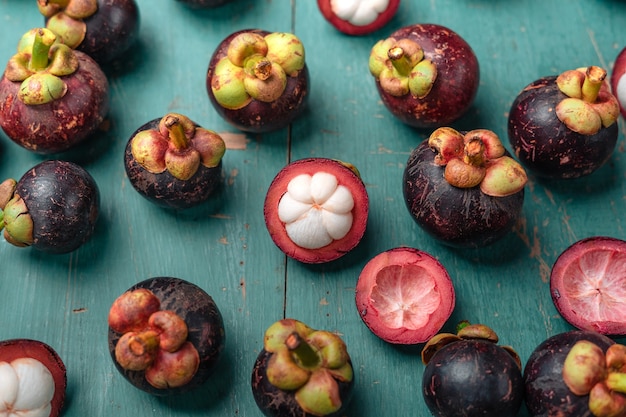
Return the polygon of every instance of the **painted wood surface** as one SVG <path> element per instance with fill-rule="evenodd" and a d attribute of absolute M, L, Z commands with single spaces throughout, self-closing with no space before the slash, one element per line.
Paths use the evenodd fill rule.
<path fill-rule="evenodd" d="M 491 247 L 475 250 L 455 250 L 434 242 L 414 224 L 404 205 L 401 186 L 402 173 L 411 150 L 428 135 L 397 122 L 380 102 L 367 66 L 370 47 L 397 28 L 414 23 L 438 23 L 461 34 L 473 48 L 481 65 L 481 85 L 474 106 L 455 126 L 461 129 L 487 128 L 506 138 L 507 113 L 518 91 L 536 78 L 591 64 L 611 69 L 616 56 L 626 42 L 626 3 L 618 0 L 455 0 L 403 1 L 396 17 L 382 31 L 363 37 L 349 37 L 334 30 L 322 17 L 313 0 L 238 0 L 215 10 L 193 11 L 172 0 L 138 0 L 141 12 L 141 39 L 121 63 L 107 67 L 112 95 L 108 128 L 95 136 L 93 144 L 62 156 L 82 164 L 95 177 L 102 194 L 101 215 L 94 238 L 74 253 L 54 257 L 0 243 L 0 339 L 31 338 L 44 341 L 58 351 L 68 367 L 68 389 L 65 416 L 259 416 L 249 386 L 252 365 L 261 348 L 264 329 L 280 318 L 292 316 L 316 328 L 338 331 L 346 341 L 356 369 L 356 392 L 348 416 L 428 416 L 420 391 L 423 367 L 419 354 L 421 346 L 399 347 L 382 342 L 363 325 L 354 305 L 354 288 L 361 269 L 376 254 L 397 246 L 413 246 L 435 255 L 448 270 L 455 284 L 458 304 L 446 330 L 462 319 L 489 324 L 499 333 L 502 343 L 515 346 L 524 362 L 541 340 L 572 328 L 559 316 L 550 299 L 548 281 L 550 269 L 557 256 L 574 241 L 597 234 L 626 238 L 624 210 L 626 183 L 622 120 L 619 144 L 610 162 L 588 178 L 565 182 L 548 182 L 530 178 L 521 222 L 506 238 Z M 107 348 L 106 317 L 113 299 L 137 282 L 153 276 L 174 276 L 196 283 L 214 297 L 224 316 L 227 344 L 216 374 L 204 387 L 179 397 L 156 398 L 134 389 L 115 370 Z M 332 264 L 309 266 L 286 258 L 273 244 L 263 222 L 263 200 L 272 178 L 287 162 L 310 156 L 337 157 L 358 167 L 370 195 L 370 216 L 366 236 L 356 250 Z M 208 61 L 216 45 L 231 32 L 247 28 L 295 32 L 305 45 L 311 78 L 310 107 L 291 127 L 265 135 L 244 134 L 231 128 L 211 107 L 204 85 Z M 171 111 L 184 113 L 202 125 L 225 134 L 230 145 L 224 159 L 224 186 L 213 201 L 189 211 L 168 211 L 153 206 L 133 191 L 124 173 L 122 154 L 130 134 L 144 123 Z M 0 62 L 7 62 L 24 32 L 43 23 L 33 0 L 0 0 Z M 28 153 L 0 134 L 0 178 L 18 178 L 44 157 Z"/>

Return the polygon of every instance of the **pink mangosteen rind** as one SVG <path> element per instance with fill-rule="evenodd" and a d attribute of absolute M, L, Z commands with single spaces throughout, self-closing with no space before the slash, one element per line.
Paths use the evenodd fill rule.
<path fill-rule="evenodd" d="M 400 0 L 389 0 L 386 8 L 382 11 L 377 11 L 377 15 L 375 19 L 365 24 L 358 24 L 338 15 L 333 8 L 333 0 L 317 0 L 318 7 L 321 13 L 326 20 L 339 31 L 345 34 L 353 36 L 362 36 L 377 31 L 383 27 L 395 16 L 400 4 Z M 374 13 L 373 11 L 367 14 Z M 366 5 L 366 7 L 372 5 Z"/>
<path fill-rule="evenodd" d="M 618 54 L 614 64 L 610 80 L 612 92 L 618 100 L 620 107 L 620 111 L 623 118 L 626 118 L 626 47 Z"/>
<path fill-rule="evenodd" d="M 414 248 L 406 247 L 399 247 L 388 250 L 377 255 L 368 262 L 360 273 L 357 284 L 355 299 L 357 311 L 366 326 L 377 336 L 388 343 L 395 344 L 413 345 L 423 343 L 429 340 L 442 328 L 453 312 L 456 298 L 453 283 L 445 267 L 432 255 Z M 406 311 L 384 311 L 385 304 L 390 298 L 384 294 L 392 295 L 400 293 L 404 294 L 403 303 L 411 300 L 410 308 L 405 307 Z M 384 287 L 385 282 L 388 288 Z"/>
<path fill-rule="evenodd" d="M 602 236 L 594 236 L 577 241 L 562 252 L 552 267 L 550 278 L 551 296 L 555 306 L 562 317 L 573 326 L 581 330 L 592 331 L 611 336 L 621 336 L 626 334 L 626 295 L 625 289 L 626 242 L 617 238 Z"/>
<path fill-rule="evenodd" d="M 267 229 L 273 241 L 287 256 L 304 263 L 323 263 L 333 261 L 343 256 L 352 250 L 358 245 L 366 231 L 369 209 L 369 199 L 366 188 L 356 168 L 343 162 L 333 159 L 317 157 L 298 160 L 289 164 L 279 171 L 269 186 L 264 205 L 264 216 Z M 336 239 L 322 247 L 308 248 L 296 244 L 288 234 L 286 227 L 286 223 L 282 221 L 279 215 L 279 206 L 288 189 L 289 185 L 294 178 L 302 175 L 312 177 L 320 173 L 336 177 L 337 187 L 346 187 L 349 191 L 353 200 L 353 206 L 349 213 L 352 217 L 350 228 L 343 237 Z"/>

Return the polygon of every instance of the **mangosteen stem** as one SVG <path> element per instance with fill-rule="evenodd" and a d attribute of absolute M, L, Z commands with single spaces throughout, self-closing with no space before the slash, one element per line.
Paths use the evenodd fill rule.
<path fill-rule="evenodd" d="M 259 55 L 255 55 L 246 60 L 245 67 L 248 73 L 263 81 L 267 80 L 270 76 L 272 72 L 272 63 L 266 57 Z"/>
<path fill-rule="evenodd" d="M 470 140 L 465 146 L 464 151 L 465 153 L 464 158 L 464 162 L 474 166 L 478 166 L 479 167 L 485 165 L 485 147 L 483 142 L 479 139 L 475 138 Z"/>
<path fill-rule="evenodd" d="M 592 103 L 596 101 L 598 95 L 603 82 L 607 76 L 607 72 L 603 68 L 596 66 L 591 66 L 587 68 L 585 79 L 582 86 L 582 99 L 586 102 Z"/>
<path fill-rule="evenodd" d="M 47 68 L 49 61 L 49 49 L 56 40 L 56 35 L 51 31 L 45 28 L 41 28 L 36 31 L 32 48 L 32 53 L 29 65 L 29 69 L 33 71 L 37 71 Z"/>
<path fill-rule="evenodd" d="M 164 123 L 165 126 L 168 131 L 168 135 L 169 139 L 174 145 L 176 149 L 181 150 L 187 148 L 189 141 L 185 132 L 184 126 L 180 121 L 178 117 L 170 114 L 166 116 L 166 119 Z"/>
<path fill-rule="evenodd" d="M 391 62 L 393 66 L 398 72 L 400 74 L 404 76 L 408 76 L 411 72 L 412 68 L 411 62 L 409 58 L 402 47 L 398 46 L 393 46 L 395 47 L 390 48 L 387 55 Z"/>
<path fill-rule="evenodd" d="M 319 365 L 321 360 L 318 354 L 297 332 L 293 332 L 286 338 L 285 343 L 287 347 L 295 356 L 301 365 L 307 368 L 314 368 Z"/>

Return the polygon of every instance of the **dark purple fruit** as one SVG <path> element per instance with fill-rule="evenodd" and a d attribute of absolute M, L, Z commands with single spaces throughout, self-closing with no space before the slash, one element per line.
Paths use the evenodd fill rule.
<path fill-rule="evenodd" d="M 377 89 L 384 104 L 393 115 L 406 124 L 419 128 L 430 128 L 448 125 L 462 116 L 471 106 L 478 90 L 480 74 L 478 61 L 469 44 L 455 32 L 445 27 L 434 24 L 417 24 L 401 28 L 391 34 L 390 37 L 375 44 L 371 51 L 369 62 L 370 73 L 374 76 Z"/>
<path fill-rule="evenodd" d="M 618 131 L 619 103 L 611 91 L 606 76 L 606 71 L 598 67 L 591 67 L 567 71 L 557 76 L 550 76 L 538 79 L 525 87 L 515 99 L 510 110 L 508 122 L 508 133 L 510 142 L 516 155 L 525 167 L 539 177 L 550 179 L 568 179 L 581 177 L 591 174 L 607 162 L 611 156 L 617 143 Z"/>
<path fill-rule="evenodd" d="M 226 4 L 234 0 L 176 0 L 192 8 L 201 9 L 211 8 L 215 8 Z"/>
<path fill-rule="evenodd" d="M 155 119 L 143 125 L 133 133 L 127 144 L 124 156 L 124 161 L 127 175 L 135 190 L 148 200 L 163 207 L 179 209 L 186 209 L 206 201 L 222 182 L 222 157 L 225 152 L 225 144 L 221 137 L 215 132 L 202 128 L 184 115 L 169 112 L 164 117 Z"/>
<path fill-rule="evenodd" d="M 45 417 L 57 417 L 61 414 L 65 400 L 67 383 L 66 368 L 59 355 L 48 345 L 40 341 L 28 339 L 12 339 L 0 341 L 0 415 L 7 416 L 41 416 L 45 412 Z"/>
<path fill-rule="evenodd" d="M 39 154 L 51 154 L 65 151 L 90 137 L 102 123 L 109 110 L 109 86 L 107 78 L 97 63 L 87 55 L 58 43 L 57 37 L 49 30 L 41 28 L 31 30 L 22 37 L 18 47 L 18 52 L 10 59 L 0 82 L 0 125 L 9 138 L 22 147 Z"/>
<path fill-rule="evenodd" d="M 524 369 L 525 401 L 531 416 L 553 416 L 592 417 L 589 407 L 589 395 L 576 395 L 569 389 L 564 380 L 563 375 L 564 363 L 569 352 L 577 342 L 583 340 L 591 342 L 605 351 L 616 342 L 609 338 L 596 332 L 581 330 L 576 330 L 555 335 L 549 338 L 536 347 L 529 357 Z"/>
<path fill-rule="evenodd" d="M 498 337 L 491 329 L 481 325 L 470 325 L 458 331 L 457 335 L 444 333 L 437 335 L 426 344 L 422 353 L 422 357 L 426 365 L 422 382 L 422 393 L 426 404 L 432 414 L 437 417 L 515 417 L 523 402 L 524 387 L 519 356 L 509 347 L 504 348 L 497 345 Z"/>
<path fill-rule="evenodd" d="M 221 314 L 212 297 L 196 285 L 181 279 L 168 277 L 155 277 L 137 283 L 115 300 L 110 310 L 108 318 L 109 329 L 108 336 L 109 349 L 114 363 L 119 372 L 134 386 L 153 395 L 162 396 L 183 393 L 202 385 L 214 371 L 225 343 L 225 332 Z"/>
<path fill-rule="evenodd" d="M 264 345 L 254 364 L 251 381 L 252 392 L 257 405 L 266 417 L 342 417 L 351 398 L 354 384 L 354 374 L 351 361 L 345 344 L 341 338 L 334 333 L 312 329 L 302 322 L 292 319 L 283 319 L 270 326 L 265 332 Z"/>
<path fill-rule="evenodd" d="M 98 187 L 92 176 L 83 168 L 75 163 L 56 160 L 50 160 L 38 164 L 25 173 L 18 182 L 9 179 L 0 184 L 0 229 L 4 228 L 4 237 L 10 243 L 19 247 L 31 246 L 40 251 L 56 254 L 68 253 L 75 250 L 88 240 L 93 234 L 99 213 L 100 196 Z"/>
<path fill-rule="evenodd" d="M 491 244 L 510 232 L 520 216 L 524 198 L 524 186 L 527 180 L 526 174 L 521 166 L 509 156 L 499 139 L 493 132 L 482 129 L 474 130 L 464 134 L 453 129 L 444 127 L 436 130 L 411 153 L 404 171 L 403 190 L 406 205 L 412 217 L 428 234 L 441 242 L 454 247 L 481 247 Z"/>
<path fill-rule="evenodd" d="M 74 49 L 85 53 L 101 64 L 110 62 L 128 50 L 135 42 L 138 37 L 140 22 L 139 8 L 134 0 L 37 0 L 39 9 L 46 21 L 46 27 L 58 35 L 63 43 Z"/>
<path fill-rule="evenodd" d="M 306 105 L 309 89 L 309 78 L 305 58 L 304 46 L 296 36 L 290 33 L 272 32 L 255 29 L 248 29 L 233 33 L 225 38 L 218 46 L 211 57 L 206 78 L 206 85 L 209 97 L 218 114 L 239 130 L 257 133 L 272 131 L 285 127 L 301 114 Z"/>

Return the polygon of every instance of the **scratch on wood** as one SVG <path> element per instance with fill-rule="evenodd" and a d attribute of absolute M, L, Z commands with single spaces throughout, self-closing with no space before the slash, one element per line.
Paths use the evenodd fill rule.
<path fill-rule="evenodd" d="M 87 308 L 83 307 L 79 308 L 76 308 L 71 311 L 74 313 L 83 313 L 87 311 Z"/>
<path fill-rule="evenodd" d="M 229 243 L 229 242 L 226 236 L 222 236 L 219 240 L 220 243 L 226 245 L 230 244 Z"/>
<path fill-rule="evenodd" d="M 324 297 L 320 300 L 320 305 L 329 305 L 329 304 L 328 300 Z"/>
<path fill-rule="evenodd" d="M 230 150 L 243 150 L 247 149 L 247 144 L 251 140 L 244 135 L 246 134 L 242 134 L 227 132 L 220 132 L 219 134 L 224 141 L 227 149 Z"/>
<path fill-rule="evenodd" d="M 227 182 L 227 183 L 229 186 L 234 184 L 236 178 L 238 174 L 238 169 L 234 168 L 230 171 L 229 179 L 228 177 Z"/>
<path fill-rule="evenodd" d="M 544 283 L 548 283 L 551 269 L 547 262 L 543 259 L 540 239 L 538 237 L 538 226 L 533 228 L 532 242 L 527 232 L 527 224 L 526 219 L 520 219 L 515 228 L 515 232 L 518 236 L 530 250 L 529 258 L 536 260 L 539 264 L 539 271 L 541 278 Z"/>
<path fill-rule="evenodd" d="M 240 280 L 239 285 L 241 289 L 242 293 L 242 297 L 245 302 L 246 298 L 246 283 L 245 278 L 242 277 Z"/>
<path fill-rule="evenodd" d="M 230 219 L 233 217 L 225 214 L 221 214 L 217 213 L 219 214 L 215 214 L 208 216 L 212 218 L 225 219 Z"/>
<path fill-rule="evenodd" d="M 589 36 L 592 45 L 598 57 L 601 66 L 604 68 L 608 69 L 608 67 L 606 61 L 603 56 L 599 47 L 598 46 L 597 40 L 595 38 L 595 34 L 591 29 L 587 29 L 587 32 Z"/>

